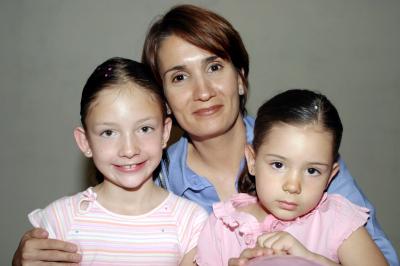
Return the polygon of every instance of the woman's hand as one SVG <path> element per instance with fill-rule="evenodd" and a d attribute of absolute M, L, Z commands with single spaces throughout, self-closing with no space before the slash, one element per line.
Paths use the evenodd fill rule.
<path fill-rule="evenodd" d="M 53 239 L 48 239 L 48 232 L 43 229 L 35 228 L 25 233 L 22 238 L 13 258 L 12 264 L 13 266 L 28 265 L 47 265 L 46 262 L 54 262 L 50 265 L 77 265 L 81 260 L 81 255 L 77 253 L 77 246 L 71 243 Z M 58 264 L 54 264 L 55 261 Z"/>
<path fill-rule="evenodd" d="M 248 248 L 242 251 L 239 258 L 230 258 L 228 262 L 228 266 L 244 266 L 250 260 L 257 257 L 264 256 L 273 255 L 273 253 L 272 249 L 265 248 L 259 247 L 256 247 L 252 248 Z"/>

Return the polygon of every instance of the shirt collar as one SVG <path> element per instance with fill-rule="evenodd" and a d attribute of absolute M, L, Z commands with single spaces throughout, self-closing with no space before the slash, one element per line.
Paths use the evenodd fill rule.
<path fill-rule="evenodd" d="M 170 156 L 170 161 L 168 179 L 171 188 L 174 193 L 180 196 L 182 196 L 186 190 L 190 189 L 193 190 L 201 190 L 212 185 L 207 179 L 199 176 L 188 167 L 187 163 L 188 143 L 189 141 L 187 135 L 183 135 L 177 142 L 168 149 L 168 153 Z M 250 116 L 245 116 L 243 120 L 245 125 L 246 131 L 246 139 L 247 143 L 251 143 L 253 139 L 254 118 Z M 239 173 L 240 174 L 244 165 L 244 161 L 242 160 Z"/>

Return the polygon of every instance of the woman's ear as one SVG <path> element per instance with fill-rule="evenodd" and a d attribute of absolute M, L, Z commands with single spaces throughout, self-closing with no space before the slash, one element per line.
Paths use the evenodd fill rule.
<path fill-rule="evenodd" d="M 169 117 L 167 117 L 164 122 L 164 126 L 162 140 L 162 148 L 165 148 L 167 145 L 169 139 L 172 126 L 172 119 Z"/>
<path fill-rule="evenodd" d="M 329 179 L 328 183 L 327 184 L 327 188 L 328 186 L 334 177 L 336 176 L 340 169 L 340 166 L 338 162 L 335 162 L 332 167 L 331 173 Z"/>
<path fill-rule="evenodd" d="M 246 144 L 245 149 L 245 155 L 248 168 L 249 173 L 254 176 L 255 176 L 255 153 L 253 148 L 252 145 L 248 144 Z"/>
<path fill-rule="evenodd" d="M 171 108 L 170 108 L 168 103 L 165 103 L 166 107 L 166 109 L 167 115 L 171 115 L 172 113 Z"/>
<path fill-rule="evenodd" d="M 76 143 L 79 148 L 86 157 L 91 158 L 92 156 L 92 152 L 87 138 L 86 133 L 83 127 L 76 127 L 73 132 Z"/>
<path fill-rule="evenodd" d="M 241 69 L 239 74 L 238 72 L 238 94 L 241 96 L 246 94 L 247 92 L 247 88 L 245 88 L 244 81 L 243 82 L 244 76 L 244 70 L 242 69 Z"/>

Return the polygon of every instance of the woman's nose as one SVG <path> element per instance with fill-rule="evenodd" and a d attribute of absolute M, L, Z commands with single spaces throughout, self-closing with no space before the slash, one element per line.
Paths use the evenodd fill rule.
<path fill-rule="evenodd" d="M 287 177 L 287 178 L 284 183 L 282 188 L 283 188 L 284 191 L 289 193 L 292 194 L 300 194 L 302 190 L 301 187 L 301 178 L 298 174 L 294 173 Z"/>
<path fill-rule="evenodd" d="M 214 90 L 213 83 L 204 75 L 199 75 L 196 79 L 194 83 L 194 96 L 195 100 L 203 101 L 207 101 L 216 95 L 215 88 Z"/>

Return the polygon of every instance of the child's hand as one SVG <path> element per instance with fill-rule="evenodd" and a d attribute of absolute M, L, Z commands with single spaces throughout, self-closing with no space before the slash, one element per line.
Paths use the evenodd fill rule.
<path fill-rule="evenodd" d="M 228 266 L 241 266 L 246 265 L 247 262 L 252 259 L 257 257 L 264 256 L 273 255 L 273 251 L 271 249 L 259 247 L 255 247 L 253 248 L 248 248 L 242 251 L 239 258 L 230 258 L 228 262 Z"/>
<path fill-rule="evenodd" d="M 314 254 L 307 249 L 294 237 L 291 234 L 284 231 L 278 231 L 280 232 L 275 232 L 262 235 L 258 237 L 257 241 L 258 247 L 268 248 L 272 250 L 274 255 L 291 255 L 298 256 L 306 258 L 310 258 Z"/>

